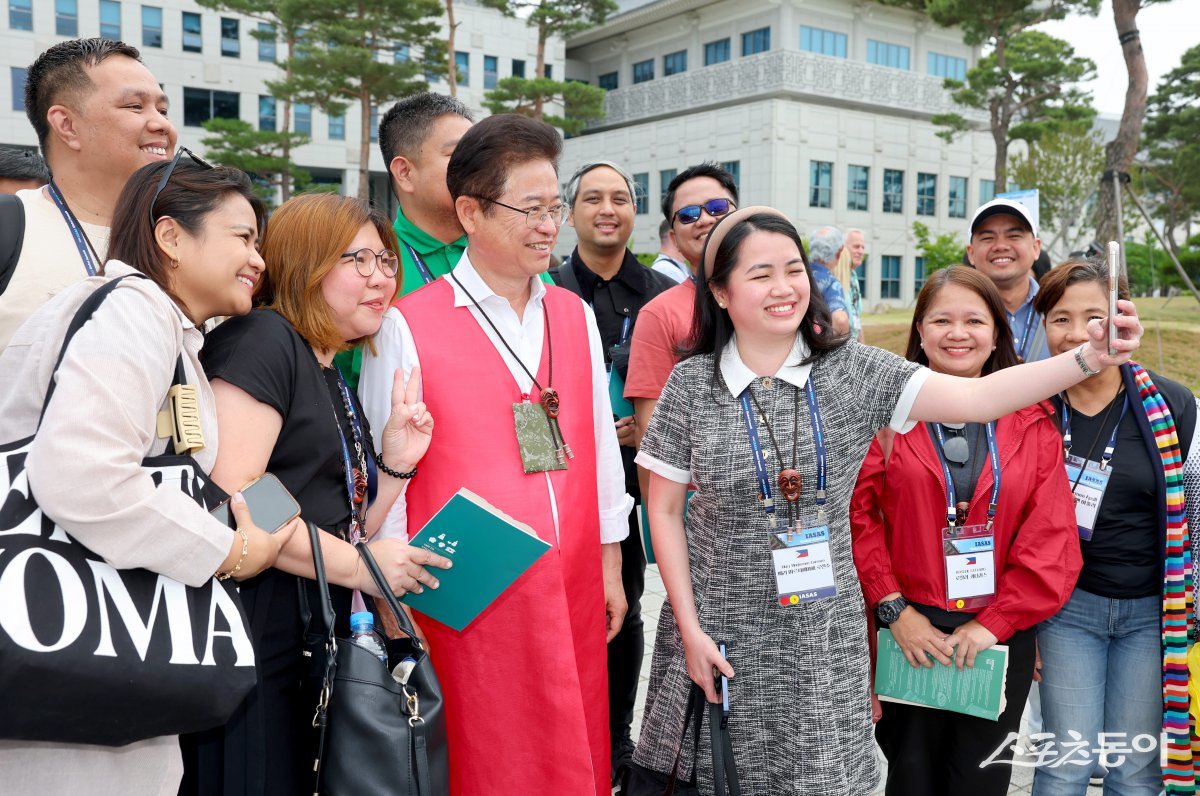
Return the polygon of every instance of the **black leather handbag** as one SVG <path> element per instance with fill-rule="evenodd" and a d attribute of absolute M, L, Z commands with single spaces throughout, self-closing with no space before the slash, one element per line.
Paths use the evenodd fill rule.
<path fill-rule="evenodd" d="M 449 766 L 442 693 L 428 654 L 365 543 L 355 545 L 406 638 L 386 640 L 388 666 L 350 639 L 335 639 L 333 610 L 320 549 L 319 529 L 308 524 L 320 605 L 312 611 L 303 598 L 301 608 L 305 626 L 305 655 L 313 658 L 320 682 L 320 694 L 313 722 L 318 735 L 314 793 L 330 796 L 442 796 L 449 793 Z M 416 662 L 404 684 L 394 679 L 391 669 L 409 656 Z"/>
<path fill-rule="evenodd" d="M 147 569 L 116 569 L 78 542 L 42 512 L 30 488 L 24 462 L 37 434 L 0 447 L 0 692 L 5 706 L 0 738 L 120 746 L 148 738 L 203 730 L 223 724 L 256 683 L 255 657 L 247 622 L 234 582 L 211 579 L 203 587 L 191 587 Z M 190 455 L 163 454 L 144 458 L 142 466 L 156 484 L 176 487 L 207 508 L 225 497 Z M 116 278 L 85 299 L 67 329 L 55 367 L 56 373 L 71 340 L 122 280 Z M 52 375 L 43 404 L 43 417 L 54 393 L 56 382 Z M 174 384 L 185 383 L 182 359 L 177 359 Z"/>

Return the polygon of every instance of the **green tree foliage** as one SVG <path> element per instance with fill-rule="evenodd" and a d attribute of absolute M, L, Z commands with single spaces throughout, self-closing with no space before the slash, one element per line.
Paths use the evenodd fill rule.
<path fill-rule="evenodd" d="M 202 123 L 208 135 L 201 139 L 208 159 L 218 164 L 242 169 L 254 179 L 256 192 L 269 204 L 274 203 L 276 188 L 285 188 L 285 195 L 292 190 L 303 191 L 311 181 L 311 175 L 305 170 L 295 165 L 284 152 L 309 142 L 308 136 L 296 133 L 257 130 L 251 124 L 239 119 L 214 118 Z"/>
<path fill-rule="evenodd" d="M 927 225 L 918 221 L 913 223 L 913 231 L 917 246 L 917 250 L 924 259 L 926 278 L 935 271 L 956 264 L 961 264 L 965 247 L 956 233 L 943 233 L 933 237 Z"/>
<path fill-rule="evenodd" d="M 358 159 L 358 199 L 369 200 L 369 166 L 372 108 L 429 88 L 425 75 L 445 72 L 445 45 L 436 38 L 443 6 L 440 0 L 286 0 L 304 18 L 312 20 L 285 65 L 291 76 L 271 85 L 273 91 L 278 90 L 321 108 L 327 114 L 338 115 L 357 105 L 361 122 Z M 423 53 L 422 59 L 396 59 L 395 52 L 402 45 Z"/>
<path fill-rule="evenodd" d="M 1014 157 L 1010 172 L 1010 182 L 1027 189 L 1038 188 L 1040 204 L 1040 229 L 1043 248 L 1056 260 L 1080 246 L 1092 229 L 1087 212 L 1093 201 L 1098 187 L 1098 177 L 1104 166 L 1104 149 L 1100 133 L 1086 123 L 1079 123 L 1060 130 L 1046 133 L 1028 146 L 1027 152 Z"/>
<path fill-rule="evenodd" d="M 1143 144 L 1138 181 L 1154 208 L 1153 213 L 1162 220 L 1164 236 L 1178 255 L 1183 254 L 1176 242 L 1177 233 L 1182 231 L 1185 238 L 1190 238 L 1191 225 L 1200 213 L 1200 45 L 1185 51 L 1179 66 L 1165 74 L 1149 104 L 1149 112 L 1143 128 Z"/>
<path fill-rule="evenodd" d="M 527 79 L 516 77 L 507 77 L 497 82 L 497 88 L 486 93 L 484 105 L 491 113 L 515 112 L 543 120 L 570 135 L 576 135 L 580 133 L 588 121 L 603 118 L 605 90 L 575 81 L 557 81 L 546 78 Z M 559 102 L 564 109 L 563 117 L 545 112 L 544 104 Z M 537 115 L 536 108 L 540 103 L 543 107 L 541 117 Z"/>

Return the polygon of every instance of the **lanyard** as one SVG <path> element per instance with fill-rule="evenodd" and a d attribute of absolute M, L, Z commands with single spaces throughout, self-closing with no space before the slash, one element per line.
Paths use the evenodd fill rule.
<path fill-rule="evenodd" d="M 740 404 L 750 443 L 760 495 L 771 528 L 776 528 L 775 507 L 772 495 L 771 479 L 768 473 L 757 424 L 752 407 L 748 386 L 740 396 Z M 817 485 L 815 501 L 818 506 L 823 506 L 826 501 L 827 476 L 826 471 L 826 447 L 821 417 L 814 387 L 810 377 L 805 386 L 817 455 Z"/>
<path fill-rule="evenodd" d="M 354 465 L 340 420 L 337 425 L 342 450 L 348 501 L 351 510 L 352 528 L 356 526 L 360 534 L 365 521 L 365 507 L 374 499 L 377 489 L 378 478 L 375 463 L 372 457 L 368 455 L 363 456 L 366 465 L 367 493 L 360 511 L 355 502 L 356 489 L 354 477 Z M 339 370 L 337 374 L 338 386 L 347 414 L 350 419 L 356 446 L 361 452 L 366 450 L 362 431 L 357 414 L 354 410 L 348 388 Z M 360 540 L 351 538 L 352 544 Z"/>
<path fill-rule="evenodd" d="M 628 341 L 632 325 L 632 319 L 628 316 L 624 316 L 623 318 L 620 335 L 617 345 L 619 347 L 623 347 Z"/>
<path fill-rule="evenodd" d="M 435 278 L 429 269 L 410 244 L 406 242 L 402 241 L 419 273 L 425 285 L 434 282 Z"/>
<path fill-rule="evenodd" d="M 1001 470 L 999 462 L 994 422 L 989 422 L 984 426 L 993 477 L 993 486 L 987 513 L 987 528 L 991 530 L 996 512 L 1001 484 Z M 947 525 L 952 529 L 956 526 L 957 518 L 956 506 L 957 498 L 955 487 L 942 447 L 945 439 L 941 424 L 933 423 L 933 428 L 939 443 L 936 451 L 943 470 L 947 496 Z"/>
<path fill-rule="evenodd" d="M 61 214 L 71 233 L 88 276 L 95 276 L 101 263 L 99 257 L 82 227 L 62 196 L 54 180 L 52 178 L 48 185 L 48 191 L 54 203 Z"/>
<path fill-rule="evenodd" d="M 1118 431 L 1129 407 L 1128 393 L 1125 393 L 1120 415 L 1102 455 L 1102 459 L 1099 466 L 1101 470 L 1106 470 L 1114 454 Z M 1072 445 L 1072 440 L 1070 419 L 1073 410 L 1064 401 L 1063 412 L 1063 439 L 1064 455 L 1069 455 Z M 1090 450 L 1087 458 L 1090 459 L 1091 452 Z"/>
<path fill-rule="evenodd" d="M 1032 340 L 1031 331 L 1033 329 L 1037 314 L 1031 303 L 1029 306 L 1029 314 L 1022 334 L 1016 345 L 1016 350 L 1023 362 L 1028 362 L 1028 347 Z"/>

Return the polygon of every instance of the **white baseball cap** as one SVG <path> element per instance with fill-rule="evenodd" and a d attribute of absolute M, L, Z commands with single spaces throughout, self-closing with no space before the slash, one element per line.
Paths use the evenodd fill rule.
<path fill-rule="evenodd" d="M 1039 237 L 1037 227 L 1028 208 L 1020 202 L 1005 198 L 996 198 L 979 207 L 973 216 L 970 227 L 970 233 L 974 234 L 979 224 L 988 217 L 1001 214 L 1015 216 L 1022 220 L 1035 238 Z"/>

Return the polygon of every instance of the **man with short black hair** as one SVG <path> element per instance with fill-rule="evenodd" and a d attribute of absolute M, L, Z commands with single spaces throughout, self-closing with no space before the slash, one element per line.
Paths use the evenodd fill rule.
<path fill-rule="evenodd" d="M 112 217 L 117 199 L 130 175 L 144 165 L 172 157 L 177 133 L 167 115 L 167 98 L 157 81 L 141 61 L 138 49 L 121 42 L 95 38 L 63 41 L 44 51 L 29 68 L 25 85 L 25 109 L 53 178 L 45 188 L 17 192 L 25 224 L 23 241 L 36 244 L 22 247 L 0 301 L 0 351 L 5 347 L 16 328 L 44 302 L 65 287 L 98 271 L 104 260 Z"/>
<path fill-rule="evenodd" d="M 691 271 L 671 236 L 671 222 L 665 218 L 660 224 L 659 230 L 660 244 L 660 250 L 656 258 L 651 265 L 651 269 L 669 278 L 675 283 L 680 283 L 691 277 Z"/>
<path fill-rule="evenodd" d="M 0 194 L 16 194 L 19 190 L 35 189 L 47 184 L 50 178 L 50 174 L 42 157 L 35 152 L 4 147 L 0 147 Z"/>

